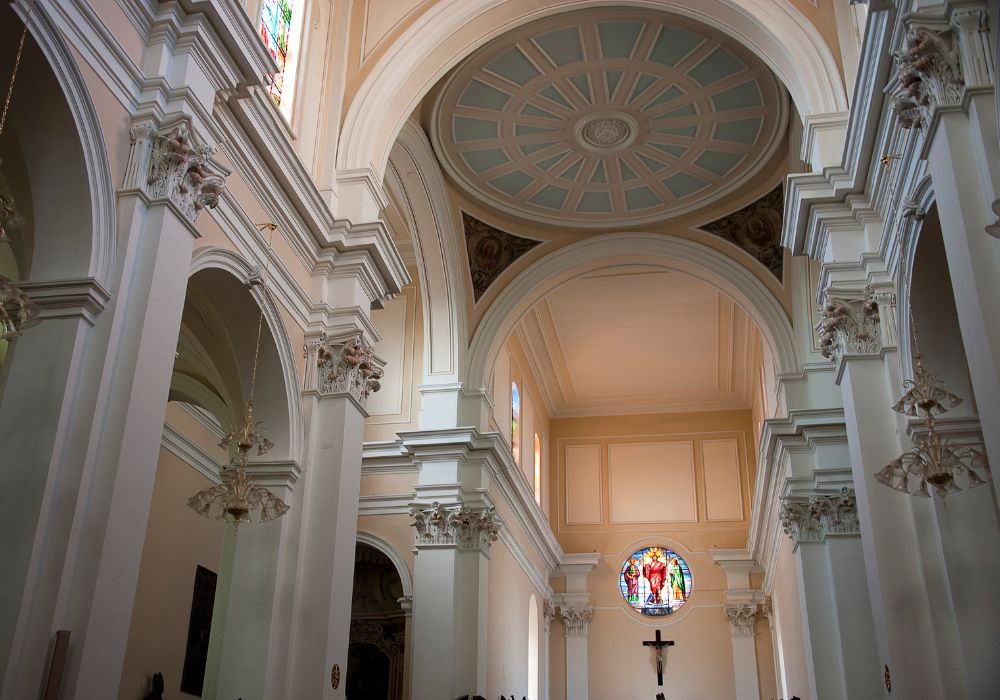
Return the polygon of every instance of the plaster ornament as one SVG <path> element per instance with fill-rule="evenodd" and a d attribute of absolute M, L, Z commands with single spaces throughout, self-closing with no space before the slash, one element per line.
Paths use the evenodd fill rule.
<path fill-rule="evenodd" d="M 540 243 L 540 241 L 520 237 L 498 229 L 463 212 L 462 214 L 470 271 L 475 301 L 479 300 L 489 287 L 513 262 Z"/>
<path fill-rule="evenodd" d="M 546 633 L 550 633 L 551 629 L 551 625 L 557 613 L 557 607 L 549 600 L 545 600 L 543 603 L 543 613 L 544 629 Z"/>
<path fill-rule="evenodd" d="M 464 504 L 452 506 L 444 506 L 435 501 L 430 508 L 415 507 L 409 512 L 412 519 L 411 525 L 416 532 L 416 545 L 454 545 L 463 550 L 478 551 L 488 554 L 493 542 L 497 540 L 501 523 L 494 507 L 478 508 L 470 508 Z"/>
<path fill-rule="evenodd" d="M 582 607 L 578 608 L 559 606 L 559 613 L 562 618 L 564 623 L 566 636 L 571 637 L 586 637 L 588 634 L 588 627 L 589 623 L 592 619 L 593 611 L 592 607 Z"/>
<path fill-rule="evenodd" d="M 838 495 L 832 495 L 813 493 L 807 499 L 791 498 L 784 499 L 780 511 L 780 518 L 783 530 L 788 535 L 797 543 L 808 542 L 821 542 L 831 535 L 856 535 L 860 533 L 856 500 L 848 488 L 842 488 Z"/>
<path fill-rule="evenodd" d="M 880 316 L 878 302 L 871 290 L 866 290 L 865 297 L 858 299 L 848 299 L 829 297 L 820 311 L 820 320 L 815 329 L 819 334 L 821 353 L 832 361 L 838 363 L 846 355 L 862 355 L 878 353 L 881 348 L 879 329 Z"/>
<path fill-rule="evenodd" d="M 894 55 L 900 85 L 903 92 L 895 98 L 893 108 L 899 116 L 901 126 L 905 128 L 917 128 L 929 125 L 936 109 L 960 104 L 964 85 L 957 47 L 951 30 L 938 31 L 912 23 L 907 33 L 907 50 Z"/>
<path fill-rule="evenodd" d="M 349 394 L 364 408 L 370 394 L 379 391 L 381 387 L 380 381 L 384 375 L 384 362 L 373 354 L 370 346 L 360 338 L 351 338 L 340 341 L 329 341 L 324 334 L 318 342 L 317 351 L 317 363 L 319 371 L 319 390 L 321 394 Z"/>
<path fill-rule="evenodd" d="M 1 172 L 0 173 L 0 242 L 8 242 L 9 238 L 8 234 L 9 230 L 18 229 L 25 223 L 25 219 L 19 212 L 11 188 Z M 0 167 L 4 162 L 0 160 Z"/>
<path fill-rule="evenodd" d="M 699 227 L 740 247 L 770 270 L 780 282 L 783 278 L 783 260 L 784 254 L 780 241 L 783 218 L 783 187 L 781 183 L 767 194 L 741 210 Z"/>
<path fill-rule="evenodd" d="M 215 148 L 207 145 L 195 145 L 192 140 L 187 122 L 182 122 L 163 135 L 152 133 L 151 121 L 132 129 L 133 139 L 139 134 L 144 134 L 151 142 L 151 153 L 146 181 L 146 192 L 153 199 L 165 198 L 173 201 L 190 222 L 195 222 L 200 211 L 206 208 L 215 208 L 225 187 L 224 178 L 211 160 Z"/>
<path fill-rule="evenodd" d="M 757 613 L 757 604 L 732 604 L 724 606 L 723 611 L 730 623 L 733 635 L 750 635 L 754 634 L 754 618 Z"/>

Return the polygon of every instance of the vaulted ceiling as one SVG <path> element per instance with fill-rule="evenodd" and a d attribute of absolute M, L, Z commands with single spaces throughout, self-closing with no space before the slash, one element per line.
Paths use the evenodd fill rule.
<path fill-rule="evenodd" d="M 755 374 L 751 368 L 759 338 L 755 327 L 732 299 L 710 285 L 684 273 L 643 266 L 616 267 L 569 281 L 545 297 L 519 324 L 517 331 L 546 396 L 546 402 L 555 417 L 653 412 L 740 409 L 749 408 Z"/>

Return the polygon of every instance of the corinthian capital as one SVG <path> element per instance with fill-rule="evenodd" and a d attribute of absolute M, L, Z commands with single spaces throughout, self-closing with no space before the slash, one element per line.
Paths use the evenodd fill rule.
<path fill-rule="evenodd" d="M 850 299 L 829 295 L 820 312 L 820 320 L 816 327 L 819 334 L 821 353 L 834 362 L 839 362 L 844 356 L 877 354 L 881 349 L 879 304 L 874 294 L 867 290 L 862 298 Z"/>
<path fill-rule="evenodd" d="M 559 606 L 559 613 L 563 620 L 565 627 L 565 634 L 569 637 L 584 637 L 588 636 L 588 627 L 592 617 L 593 611 L 592 607 L 567 607 Z"/>
<path fill-rule="evenodd" d="M 445 506 L 435 501 L 430 508 L 417 507 L 410 510 L 417 546 L 438 545 L 453 545 L 462 550 L 478 551 L 488 555 L 492 544 L 498 537 L 501 524 L 494 507 L 480 508 L 470 508 L 465 505 Z"/>
<path fill-rule="evenodd" d="M 360 338 L 355 337 L 334 341 L 322 335 L 317 343 L 315 349 L 318 369 L 317 388 L 321 395 L 349 394 L 364 408 L 371 393 L 376 392 L 381 388 L 380 381 L 384 374 L 383 368 L 385 363 L 374 355 L 369 345 Z M 311 349 L 307 347 L 307 355 Z"/>
<path fill-rule="evenodd" d="M 830 535 L 856 535 L 860 533 L 857 506 L 855 496 L 847 488 L 843 488 L 838 495 L 812 494 L 806 499 L 800 498 L 787 498 L 783 501 L 780 516 L 783 529 L 796 543 L 811 542 L 822 542 Z"/>
<path fill-rule="evenodd" d="M 140 190 L 153 200 L 170 200 L 190 222 L 194 223 L 202 209 L 216 207 L 225 187 L 225 177 L 228 173 L 212 159 L 214 147 L 196 143 L 187 121 L 182 121 L 164 131 L 159 130 L 153 121 L 146 119 L 134 124 L 130 132 L 132 144 L 127 172 L 126 187 Z"/>
<path fill-rule="evenodd" d="M 731 604 L 724 606 L 723 611 L 730 623 L 732 634 L 737 635 L 754 635 L 754 619 L 758 612 L 758 604 Z"/>
<path fill-rule="evenodd" d="M 551 625 L 557 613 L 557 606 L 555 606 L 551 600 L 545 600 L 543 604 L 543 611 L 544 629 L 546 633 L 549 633 L 551 629 Z"/>

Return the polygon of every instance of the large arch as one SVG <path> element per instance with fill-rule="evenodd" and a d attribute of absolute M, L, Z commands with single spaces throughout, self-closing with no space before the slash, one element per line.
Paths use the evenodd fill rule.
<path fill-rule="evenodd" d="M 386 180 L 389 191 L 394 195 L 410 228 L 417 259 L 424 314 L 424 351 L 423 384 L 456 381 L 464 365 L 467 340 L 466 290 L 464 280 L 466 265 L 455 243 L 462 235 L 457 231 L 443 176 L 427 137 L 416 122 L 408 120 L 402 127 L 391 153 Z"/>
<path fill-rule="evenodd" d="M 381 181 L 396 135 L 421 99 L 444 74 L 476 49 L 505 32 L 540 17 L 600 5 L 602 0 L 551 0 L 541 8 L 536 0 L 440 0 L 401 35 L 379 60 L 351 102 L 342 127 L 336 162 L 337 171 L 374 170 L 375 179 Z M 690 17 L 727 32 L 760 56 L 787 88 L 802 116 L 847 110 L 847 96 L 833 56 L 815 26 L 788 3 L 777 0 L 702 0 L 696 4 L 685 0 L 629 0 L 628 6 L 663 10 Z M 401 71 L 399 65 L 409 66 L 411 70 Z"/>
<path fill-rule="evenodd" d="M 266 326 L 273 341 L 280 365 L 287 408 L 288 426 L 283 426 L 282 435 L 287 429 L 287 441 L 286 445 L 287 453 L 284 457 L 302 463 L 304 444 L 304 429 L 299 398 L 298 377 L 291 345 L 278 307 L 272 296 L 263 292 L 258 285 L 248 292 L 263 311 Z M 225 271 L 242 284 L 247 284 L 252 273 L 256 271 L 247 261 L 234 252 L 222 248 L 211 247 L 198 250 L 193 257 L 190 273 L 191 278 L 203 270 L 216 269 Z"/>
<path fill-rule="evenodd" d="M 383 553 L 392 563 L 395 567 L 400 577 L 403 590 L 405 596 L 413 596 L 413 590 L 412 577 L 404 559 L 396 549 L 383 539 L 373 534 L 359 530 L 356 538 L 358 543 L 365 544 Z"/>
<path fill-rule="evenodd" d="M 727 293 L 759 327 L 764 341 L 774 357 L 778 374 L 799 371 L 797 354 L 790 320 L 778 301 L 759 278 L 739 263 L 697 242 L 663 235 L 646 233 L 618 233 L 597 236 L 569 245 L 541 259 L 525 270 L 503 290 L 485 314 L 472 340 L 466 383 L 470 387 L 486 387 L 498 352 L 521 318 L 548 293 L 568 281 L 586 273 L 605 268 L 626 265 L 656 266 L 692 275 Z"/>

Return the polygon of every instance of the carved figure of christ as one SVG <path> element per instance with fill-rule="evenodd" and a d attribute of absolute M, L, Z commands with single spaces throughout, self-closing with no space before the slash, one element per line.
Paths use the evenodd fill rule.
<path fill-rule="evenodd" d="M 663 647 L 668 646 L 672 646 L 676 643 L 671 640 L 662 640 L 660 630 L 656 630 L 655 637 L 655 641 L 642 641 L 643 645 L 653 647 L 656 655 L 657 682 L 659 687 L 663 685 Z"/>

